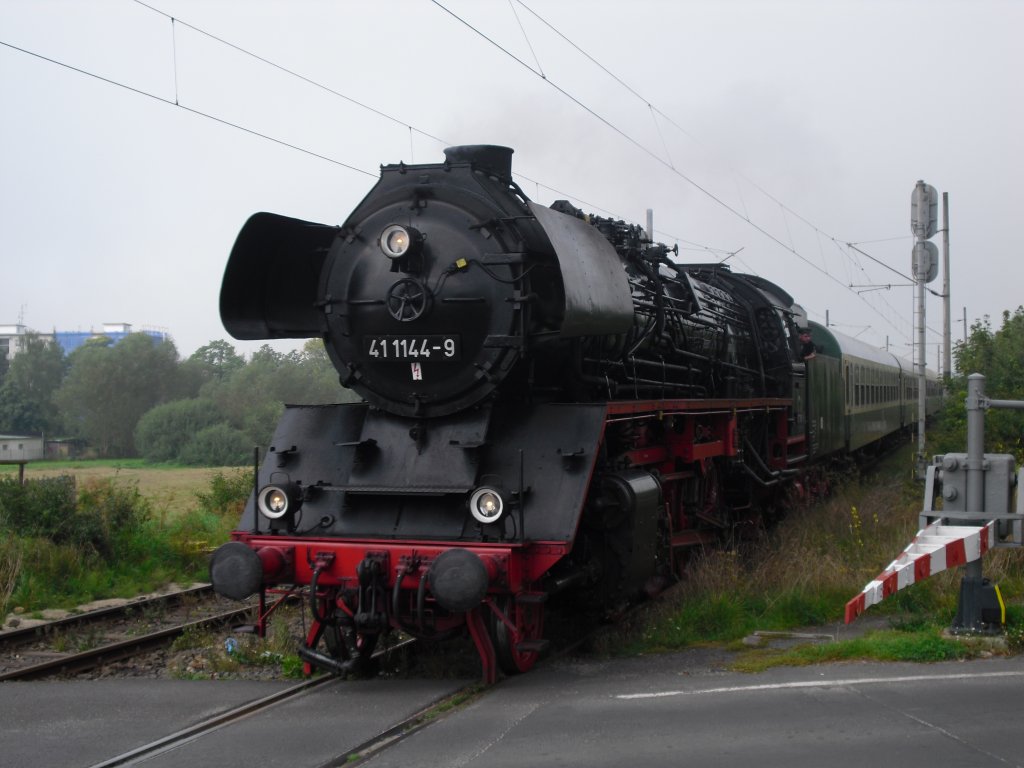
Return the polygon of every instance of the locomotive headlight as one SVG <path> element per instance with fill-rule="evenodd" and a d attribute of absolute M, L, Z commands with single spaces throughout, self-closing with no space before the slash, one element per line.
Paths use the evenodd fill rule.
<path fill-rule="evenodd" d="M 389 259 L 396 260 L 414 254 L 418 248 L 422 238 L 421 234 L 413 228 L 396 224 L 392 224 L 385 228 L 380 236 L 379 243 L 381 250 Z"/>
<path fill-rule="evenodd" d="M 472 494 L 469 505 L 472 516 L 478 521 L 485 524 L 497 522 L 502 516 L 504 509 L 504 503 L 501 495 L 496 489 L 488 487 L 480 487 Z"/>
<path fill-rule="evenodd" d="M 260 511 L 267 519 L 276 520 L 296 510 L 301 503 L 301 498 L 293 489 L 286 486 L 269 485 L 263 487 L 258 494 L 257 503 Z"/>

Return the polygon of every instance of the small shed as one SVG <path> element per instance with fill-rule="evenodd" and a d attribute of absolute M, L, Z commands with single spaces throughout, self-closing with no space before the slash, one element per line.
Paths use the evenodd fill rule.
<path fill-rule="evenodd" d="M 85 444 L 84 440 L 77 438 L 46 438 L 44 445 L 45 458 L 49 460 L 59 460 L 76 459 L 81 457 L 84 449 Z"/>
<path fill-rule="evenodd" d="M 41 460 L 44 456 L 44 437 L 29 436 L 7 435 L 0 434 L 0 464 L 17 464 L 19 468 L 18 478 L 20 483 L 24 484 L 25 480 L 24 476 L 25 464 L 31 461 Z"/>
<path fill-rule="evenodd" d="M 44 441 L 42 436 L 0 435 L 0 463 L 24 463 L 30 461 L 41 460 L 44 456 Z"/>

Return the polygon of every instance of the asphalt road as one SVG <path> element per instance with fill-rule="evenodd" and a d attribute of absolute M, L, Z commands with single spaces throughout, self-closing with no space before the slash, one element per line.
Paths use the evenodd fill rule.
<path fill-rule="evenodd" d="M 1002 659 L 929 665 L 857 663 L 774 670 L 757 675 L 722 672 L 717 652 L 696 650 L 682 654 L 613 661 L 567 660 L 548 663 L 528 675 L 503 681 L 470 703 L 359 762 L 373 768 L 544 766 L 785 766 L 974 767 L 1024 765 L 1024 732 L 1018 712 L 1024 693 L 1024 659 Z M 216 711 L 280 690 L 281 684 L 127 680 L 55 683 L 10 683 L 0 685 L 0 765 L 11 768 L 93 765 L 158 736 L 172 733 Z M 353 683 L 329 683 L 283 705 L 226 726 L 139 763 L 146 766 L 321 766 L 459 686 L 451 681 L 376 680 Z"/>
<path fill-rule="evenodd" d="M 366 761 L 367 767 L 466 766 L 588 766 L 783 766 L 789 768 L 830 766 L 972 767 L 1024 765 L 1024 731 L 1018 713 L 1024 694 L 1024 659 L 926 665 L 892 664 L 842 664 L 773 671 L 759 675 L 720 673 L 695 668 L 687 654 L 607 663 L 558 664 L 538 674 L 509 680 L 473 704 Z"/>

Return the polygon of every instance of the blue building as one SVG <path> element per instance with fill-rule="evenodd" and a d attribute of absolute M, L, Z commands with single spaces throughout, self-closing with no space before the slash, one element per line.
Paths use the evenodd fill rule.
<path fill-rule="evenodd" d="M 149 336 L 157 343 L 170 339 L 170 335 L 164 330 L 143 327 L 136 331 L 130 323 L 105 323 L 100 331 L 93 330 L 85 331 L 53 331 L 53 333 L 38 333 L 20 324 L 0 325 L 0 357 L 11 360 L 22 350 L 24 338 L 30 334 L 35 334 L 41 338 L 54 340 L 61 348 L 66 356 L 92 339 L 108 338 L 112 344 L 116 344 L 132 333 L 143 333 Z"/>
<path fill-rule="evenodd" d="M 144 328 L 138 331 L 133 331 L 131 325 L 126 323 L 104 323 L 101 331 L 54 331 L 53 338 L 61 346 L 66 356 L 92 339 L 107 338 L 115 345 L 133 332 L 142 332 L 153 338 L 155 342 L 161 342 L 169 339 L 169 334 L 164 331 L 154 329 Z"/>

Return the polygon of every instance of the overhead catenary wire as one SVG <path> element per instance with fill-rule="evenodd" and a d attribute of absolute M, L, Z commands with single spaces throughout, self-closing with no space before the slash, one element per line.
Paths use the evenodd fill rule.
<path fill-rule="evenodd" d="M 698 139 L 663 111 L 654 106 L 648 99 L 579 45 L 563 33 L 554 25 L 535 11 L 522 0 L 514 0 L 562 40 L 593 64 L 646 106 L 653 116 L 660 115 L 663 119 L 689 138 L 699 144 L 701 143 Z M 801 258 L 813 268 L 818 268 L 815 264 L 806 259 L 797 251 L 788 222 L 785 217 L 785 213 L 792 215 L 813 230 L 819 238 L 823 236 L 839 245 L 840 239 L 823 230 L 793 209 L 760 185 L 733 168 L 732 170 L 738 177 L 742 178 L 760 192 L 779 206 L 783 212 L 783 218 L 791 244 L 787 249 L 795 255 Z M 743 220 L 765 234 L 764 230 L 752 221 L 747 210 L 743 197 L 737 186 L 740 197 L 740 201 L 744 208 L 743 214 L 728 206 L 729 210 Z M 515 58 L 501 47 L 442 5 L 436 0 L 430 0 L 447 11 L 507 54 Z M 669 159 L 667 165 L 674 171 L 676 170 L 668 154 L 668 146 L 660 130 L 660 126 L 655 117 L 655 124 L 665 150 L 666 155 Z M 866 304 L 878 313 L 892 326 L 892 321 L 880 313 L 878 309 L 865 300 Z M 862 243 L 884 242 L 902 238 L 885 238 L 876 240 L 862 241 Z M 867 254 L 869 258 L 888 269 L 892 268 Z M 827 262 L 823 262 L 824 269 L 818 269 L 831 277 L 828 271 Z M 848 254 L 838 247 L 839 252 L 848 260 L 852 260 Z M 786 245 L 773 236 L 768 235 L 785 249 Z M 658 159 L 652 152 L 644 148 L 647 153 Z M 891 311 L 896 312 L 893 308 L 885 302 Z M 545 81 L 551 81 L 548 77 L 544 76 Z M 716 202 L 720 202 L 717 198 L 711 196 Z M 847 246 L 854 247 L 849 242 Z M 852 275 L 849 282 L 852 285 Z M 865 271 L 861 265 L 861 272 Z M 698 186 L 697 188 L 705 191 Z"/>
<path fill-rule="evenodd" d="M 94 73 L 76 66 L 42 55 L 10 43 L 2 43 L 6 47 L 110 84 L 178 108 L 190 113 L 263 139 L 370 177 L 377 177 L 377 173 L 312 150 L 298 144 L 283 140 L 264 132 L 234 121 L 228 120 L 206 111 L 189 106 L 182 102 L 179 90 L 177 65 L 178 51 L 178 24 L 240 52 L 287 74 L 324 90 L 382 118 L 403 126 L 409 133 L 410 150 L 414 149 L 413 134 L 419 134 L 433 141 L 450 144 L 435 134 L 409 123 L 372 106 L 359 101 L 339 91 L 272 61 L 225 39 L 166 13 L 140 0 L 132 0 L 137 4 L 167 18 L 171 24 L 174 62 L 175 89 L 173 101 L 164 97 Z M 789 232 L 790 244 L 785 243 L 751 220 L 747 212 L 740 212 L 698 184 L 674 167 L 671 157 L 666 161 L 620 130 L 559 87 L 555 86 L 568 97 L 627 139 L 632 143 L 713 200 L 721 204 L 740 219 L 747 222 L 757 230 L 834 282 L 847 288 L 835 275 L 829 273 L 827 261 L 823 270 L 800 253 L 792 239 L 793 233 Z M 644 103 L 659 129 L 659 135 L 667 153 L 667 146 L 664 135 L 660 131 L 659 117 L 683 132 L 687 133 L 681 126 L 644 98 Z M 787 212 L 814 229 L 819 235 L 836 241 L 832 236 L 812 224 L 804 217 L 797 213 L 762 189 L 761 191 L 778 203 L 783 211 Z M 671 236 L 680 242 L 691 243 L 695 248 L 711 253 L 728 254 L 730 250 L 714 248 Z M 606 210 L 575 195 L 560 191 L 547 185 L 542 186 L 598 210 Z M 528 64 L 516 59 L 522 65 L 539 76 Z M 450 13 L 444 6 L 434 0 L 434 4 Z M 531 9 L 519 0 L 519 5 L 534 13 Z M 878 308 L 868 302 L 873 311 L 879 312 Z M 883 316 L 886 322 L 892 325 L 893 321 Z M 859 241 L 863 244 L 882 241 Z M 837 245 L 840 254 L 848 255 Z M 518 177 L 530 179 L 517 172 Z M 892 269 L 880 261 L 878 263 L 887 268 Z M 600 66 L 595 58 L 587 56 Z M 620 78 L 615 78 L 628 87 Z M 536 68 L 540 69 L 539 59 Z M 543 77 L 547 82 L 551 78 Z M 895 314 L 894 309 L 886 303 Z M 614 76 L 607 68 L 602 67 Z M 637 93 L 638 98 L 643 98 Z M 855 245 L 851 243 L 848 247 Z"/>
<path fill-rule="evenodd" d="M 377 172 L 367 170 L 237 123 L 186 105 L 180 99 L 178 78 L 177 25 L 180 25 L 271 67 L 331 94 L 373 114 L 408 129 L 410 139 L 410 159 L 414 150 L 413 134 L 416 133 L 446 146 L 453 143 L 374 107 L 352 98 L 345 94 L 210 32 L 165 12 L 140 0 L 131 1 L 169 20 L 172 26 L 172 48 L 175 92 L 173 100 L 24 48 L 1 40 L 0 45 L 80 74 L 155 100 L 235 129 L 373 178 L 378 176 Z M 575 194 L 563 191 L 533 179 L 516 171 L 515 176 L 615 218 L 622 217 Z M 711 252 L 725 250 L 678 239 Z"/>
<path fill-rule="evenodd" d="M 141 0 L 132 0 L 137 4 L 155 13 L 180 24 L 195 32 L 297 79 L 351 103 L 380 117 L 417 132 L 425 137 L 443 144 L 448 143 L 443 139 L 435 136 L 393 116 L 353 98 L 322 83 L 268 59 L 212 33 L 171 15 Z"/>
<path fill-rule="evenodd" d="M 801 261 L 862 301 L 897 332 L 904 333 L 890 319 L 880 312 L 862 296 L 858 294 L 826 269 L 821 268 L 793 247 L 783 241 L 760 224 L 739 211 L 720 197 L 681 171 L 617 125 L 575 96 L 548 76 L 543 76 L 536 69 L 438 0 L 429 0 L 433 4 L 507 56 L 529 71 L 629 143 L 693 187 L 717 204 L 740 219 Z M 815 225 L 754 183 L 750 182 L 756 188 L 779 205 L 783 209 L 816 231 L 833 240 L 837 239 Z M 643 98 L 616 76 L 611 75 L 639 98 Z M 584 54 L 591 60 L 597 62 L 588 54 Z M 599 64 L 604 71 L 611 71 Z M 558 33 L 564 39 L 569 39 Z M 583 51 L 573 44 L 578 50 Z"/>
<path fill-rule="evenodd" d="M 376 178 L 378 174 L 267 134 L 198 109 L 190 107 L 167 98 L 58 60 L 1 40 L 0 45 L 7 48 L 111 85 L 189 113 L 302 153 L 364 175 Z"/>
<path fill-rule="evenodd" d="M 370 105 L 355 99 L 310 77 L 284 66 L 213 33 L 171 15 L 141 0 L 131 0 L 137 4 L 153 12 L 180 24 L 206 37 L 234 50 L 372 113 L 380 117 L 407 128 L 411 135 L 413 131 L 442 145 L 452 145 L 452 141 L 445 139 Z M 577 195 L 565 192 L 533 179 L 519 172 L 513 172 L 518 177 L 611 216 L 621 218 L 614 213 L 596 204 L 587 201 Z M 545 77 L 536 53 L 512 5 L 513 0 L 509 0 L 510 6 L 537 64 L 537 70 L 542 78 Z M 719 250 L 697 243 L 676 238 L 680 242 L 686 242 L 713 252 Z M 175 78 L 177 68 L 175 62 Z"/>

